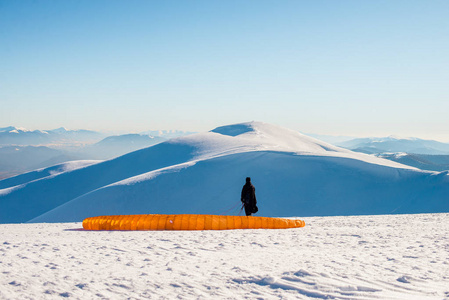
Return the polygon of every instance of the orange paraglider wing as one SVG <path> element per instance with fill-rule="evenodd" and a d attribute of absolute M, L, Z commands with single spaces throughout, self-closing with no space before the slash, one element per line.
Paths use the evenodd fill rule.
<path fill-rule="evenodd" d="M 83 228 L 87 230 L 217 230 L 240 229 L 280 229 L 304 227 L 305 223 L 303 220 L 295 219 L 243 216 L 200 215 L 196 214 L 183 214 L 171 215 L 147 214 L 145 215 L 125 215 L 101 216 L 86 218 L 83 222 Z"/>

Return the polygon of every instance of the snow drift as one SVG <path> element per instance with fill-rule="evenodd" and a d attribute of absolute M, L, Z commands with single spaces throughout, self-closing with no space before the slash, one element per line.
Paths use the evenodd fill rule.
<path fill-rule="evenodd" d="M 376 157 L 340 148 L 301 134 L 295 131 L 264 123 L 251 122 L 220 127 L 211 131 L 178 138 L 110 160 L 27 182 L 10 180 L 8 185 L 0 183 L 0 222 L 56 222 L 79 221 L 95 215 L 156 213 L 169 214 L 181 213 L 206 214 L 237 213 L 241 189 L 247 176 L 252 177 L 260 209 L 258 215 L 275 217 L 402 213 L 449 212 L 449 177 L 446 172 L 427 172 Z"/>

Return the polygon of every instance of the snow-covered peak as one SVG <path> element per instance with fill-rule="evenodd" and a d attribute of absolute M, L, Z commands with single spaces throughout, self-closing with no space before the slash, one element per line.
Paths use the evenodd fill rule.
<path fill-rule="evenodd" d="M 225 126 L 220 126 L 210 131 L 213 132 L 218 133 L 220 134 L 230 136 L 237 136 L 246 133 L 251 132 L 255 132 L 256 130 L 256 122 L 247 122 L 249 123 L 244 123 Z"/>
<path fill-rule="evenodd" d="M 304 135 L 296 131 L 278 126 L 260 122 L 248 122 L 219 127 L 208 132 L 200 133 L 169 140 L 167 143 L 172 144 L 181 144 L 194 149 L 196 159 L 201 159 L 244 152 L 259 151 L 276 151 L 300 153 L 310 153 L 312 154 L 325 153 L 329 151 L 346 153 L 350 151 L 325 143 Z"/>
<path fill-rule="evenodd" d="M 385 139 L 394 140 L 399 140 L 404 139 L 404 138 L 397 135 L 390 135 Z M 380 139 L 382 139 L 381 137 Z"/>
<path fill-rule="evenodd" d="M 60 133 L 60 134 L 68 132 L 68 131 L 65 127 L 61 127 L 56 129 L 50 130 L 50 131 L 54 133 Z"/>
<path fill-rule="evenodd" d="M 0 128 L 0 132 L 9 132 L 15 130 L 17 130 L 17 128 L 13 126 L 7 126 L 9 127 Z"/>
<path fill-rule="evenodd" d="M 8 127 L 2 128 L 0 128 L 0 132 L 2 132 L 17 133 L 22 132 L 30 132 L 32 131 L 22 127 L 8 126 Z"/>
<path fill-rule="evenodd" d="M 376 141 L 382 141 L 380 142 L 391 141 L 410 141 L 419 140 L 419 139 L 411 137 L 404 137 L 396 135 L 390 135 L 390 136 L 382 138 L 376 138 Z"/>
<path fill-rule="evenodd" d="M 333 145 L 305 135 L 297 131 L 279 126 L 255 121 L 218 127 L 208 132 L 195 134 L 171 140 L 166 143 L 175 144 L 182 144 L 194 149 L 195 155 L 195 159 L 203 159 L 225 155 L 255 151 L 271 151 L 296 153 L 302 155 L 331 156 L 336 157 L 342 157 L 360 160 L 371 163 L 387 166 L 403 168 L 412 168 L 400 164 L 373 156 L 355 152 L 342 148 Z"/>

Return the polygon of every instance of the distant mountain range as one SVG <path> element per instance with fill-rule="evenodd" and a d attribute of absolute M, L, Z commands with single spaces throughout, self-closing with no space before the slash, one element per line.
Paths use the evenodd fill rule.
<path fill-rule="evenodd" d="M 0 128 L 0 145 L 30 146 L 43 146 L 53 144 L 62 144 L 85 143 L 93 143 L 98 141 L 105 137 L 105 135 L 98 132 L 86 130 L 67 130 L 64 128 L 60 128 L 52 130 L 36 130 L 32 131 L 27 129 L 10 126 L 11 127 Z"/>
<path fill-rule="evenodd" d="M 424 170 L 438 171 L 442 171 L 449 170 L 449 155 L 438 155 L 416 154 L 411 154 L 400 152 L 396 153 L 384 153 L 376 154 L 376 156 L 394 161 L 403 164 L 415 167 Z"/>
<path fill-rule="evenodd" d="M 116 146 L 121 143 L 126 143 L 128 142 L 136 144 L 140 143 L 145 144 L 144 140 L 148 140 L 154 138 L 158 141 L 165 140 L 172 138 L 188 135 L 194 133 L 180 130 L 152 130 L 136 134 L 127 134 L 110 136 L 106 134 L 94 131 L 86 130 L 68 130 L 63 127 L 51 130 L 28 130 L 24 128 L 9 126 L 10 127 L 0 128 L 0 146 L 4 145 L 11 146 L 41 146 L 74 144 L 91 144 L 99 142 L 103 145 L 109 144 Z M 104 141 L 100 140 L 107 139 Z"/>
<path fill-rule="evenodd" d="M 154 145 L 167 140 L 167 138 L 158 136 L 159 137 L 155 137 L 151 136 L 142 134 L 125 134 L 123 135 L 111 136 L 104 139 L 97 143 L 79 149 L 79 155 L 86 159 L 109 159 L 134 151 Z"/>
<path fill-rule="evenodd" d="M 403 138 L 394 136 L 382 137 L 378 137 L 356 138 L 348 136 L 337 136 L 313 134 L 305 134 L 310 136 L 329 143 L 355 151 L 371 154 L 376 154 L 389 152 L 392 153 L 400 152 L 431 155 L 449 155 L 449 143 L 444 143 L 432 140 L 427 140 L 416 138 Z"/>
<path fill-rule="evenodd" d="M 377 138 L 358 138 L 337 143 L 337 145 L 355 151 L 370 154 L 388 153 L 401 152 L 417 154 L 436 155 L 449 155 L 449 144 L 431 140 L 427 140 L 415 138 L 401 138 L 390 136 L 391 137 Z"/>
<path fill-rule="evenodd" d="M 440 171 L 449 170 L 449 144 L 431 140 L 427 140 L 416 138 L 401 138 L 393 136 L 377 138 L 353 138 L 345 136 L 332 136 L 311 134 L 311 136 L 345 148 L 354 151 L 373 155 L 425 170 Z"/>
<path fill-rule="evenodd" d="M 341 136 L 325 135 L 319 134 L 303 133 L 306 135 L 317 139 L 334 145 L 338 145 L 344 142 L 355 139 L 355 137 L 347 136 Z"/>
<path fill-rule="evenodd" d="M 177 130 L 151 130 L 149 131 L 142 132 L 139 134 L 144 135 L 148 135 L 152 137 L 159 137 L 167 139 L 169 139 L 184 136 L 196 133 L 194 132 L 185 131 Z"/>
<path fill-rule="evenodd" d="M 43 167 L 47 167 L 69 161 L 76 160 L 90 160 L 94 159 L 99 160 L 109 159 L 162 142 L 170 138 L 180 136 L 191 134 L 190 132 L 175 130 L 169 130 L 149 131 L 147 132 L 155 135 L 153 136 L 146 134 L 128 134 L 109 136 L 105 134 L 98 132 L 86 130 L 68 130 L 62 127 L 54 130 L 28 130 L 24 128 L 9 126 L 10 127 L 0 128 L 0 180 L 9 177 Z"/>
<path fill-rule="evenodd" d="M 0 179 L 16 175 L 33 170 L 73 160 L 79 159 L 80 157 L 66 153 L 63 151 L 43 146 L 5 146 L 0 148 Z"/>

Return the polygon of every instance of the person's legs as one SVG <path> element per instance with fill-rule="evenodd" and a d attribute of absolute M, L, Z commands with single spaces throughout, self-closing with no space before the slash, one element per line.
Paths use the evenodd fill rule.
<path fill-rule="evenodd" d="M 247 206 L 243 207 L 245 208 L 245 212 L 246 216 L 251 216 L 252 212 L 251 211 Z"/>

